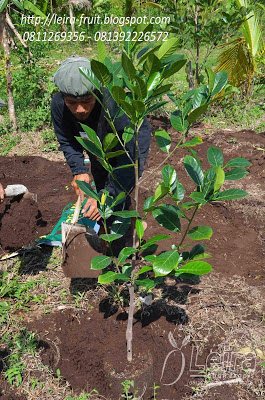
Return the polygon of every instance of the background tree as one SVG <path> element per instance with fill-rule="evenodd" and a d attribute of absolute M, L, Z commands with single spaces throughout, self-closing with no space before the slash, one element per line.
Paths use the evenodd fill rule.
<path fill-rule="evenodd" d="M 181 0 L 177 1 L 168 1 L 164 2 L 164 11 L 172 15 L 172 22 L 168 29 L 177 34 L 179 41 L 179 47 L 187 49 L 190 55 L 190 59 L 187 64 L 187 76 L 190 88 L 197 87 L 202 80 L 201 74 L 206 65 L 208 58 L 216 47 L 224 42 L 228 38 L 237 31 L 242 21 L 242 16 L 240 10 L 236 7 L 233 1 L 224 2 L 220 0 Z"/>
<path fill-rule="evenodd" d="M 20 43 L 23 47 L 27 48 L 26 44 L 13 24 L 11 14 L 14 8 L 20 9 L 22 11 L 26 10 L 31 12 L 36 15 L 43 17 L 45 16 L 34 4 L 29 1 L 22 1 L 14 0 L 10 2 L 7 0 L 0 0 L 0 41 L 3 47 L 5 60 L 5 69 L 7 89 L 8 106 L 9 114 L 10 121 L 14 130 L 17 131 L 17 123 L 13 93 L 12 84 L 12 74 L 10 54 L 11 54 L 11 42 L 13 37 L 17 38 Z"/>

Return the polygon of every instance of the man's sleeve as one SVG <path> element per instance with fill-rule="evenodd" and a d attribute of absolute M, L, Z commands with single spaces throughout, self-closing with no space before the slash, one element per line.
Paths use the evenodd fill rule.
<path fill-rule="evenodd" d="M 105 187 L 109 191 L 111 195 L 116 196 L 122 191 L 129 193 L 135 186 L 135 176 L 134 167 L 130 167 L 128 168 L 121 168 L 114 171 L 113 176 L 109 175 L 108 180 Z M 151 139 L 151 127 L 147 119 L 145 119 L 140 129 L 139 134 L 139 176 L 141 176 L 144 170 L 144 166 L 149 150 Z M 115 124 L 117 131 L 121 137 L 125 127 L 129 125 L 129 121 L 127 117 L 123 116 Z M 131 164 L 132 162 L 128 156 L 125 154 L 117 158 L 114 168 L 121 167 L 127 164 Z M 135 162 L 135 140 L 133 139 L 128 143 L 126 144 L 126 148 L 132 160 Z"/>
<path fill-rule="evenodd" d="M 66 159 L 67 163 L 72 171 L 73 175 L 75 175 L 88 172 L 86 167 L 84 165 L 84 161 L 83 148 L 77 141 L 74 137 L 74 132 L 71 132 L 71 127 L 65 125 L 63 115 L 64 107 L 64 103 L 59 93 L 58 93 L 53 96 L 51 106 L 51 115 L 55 133 L 56 136 L 60 145 L 60 150 L 62 150 Z"/>

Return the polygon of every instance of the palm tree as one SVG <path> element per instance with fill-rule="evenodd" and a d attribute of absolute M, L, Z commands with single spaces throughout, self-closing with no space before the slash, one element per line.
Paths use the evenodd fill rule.
<path fill-rule="evenodd" d="M 242 35 L 223 45 L 224 50 L 222 52 L 219 56 L 219 62 L 216 71 L 226 70 L 228 74 L 229 80 L 231 84 L 238 87 L 243 86 L 246 94 L 249 94 L 253 85 L 253 80 L 257 70 L 257 58 L 264 54 L 265 48 L 262 38 L 262 32 L 260 23 L 258 18 L 254 11 L 250 11 L 246 16 L 243 23 L 242 22 L 241 31 Z M 239 8 L 248 8 L 249 6 L 248 0 L 236 0 L 236 3 Z"/>

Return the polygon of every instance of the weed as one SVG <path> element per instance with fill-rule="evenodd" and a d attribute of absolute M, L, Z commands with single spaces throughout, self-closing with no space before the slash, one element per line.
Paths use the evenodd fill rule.
<path fill-rule="evenodd" d="M 98 394 L 98 391 L 95 389 L 92 390 L 92 391 L 88 393 L 84 393 L 78 396 L 67 396 L 65 400 L 88 400 L 93 398 L 91 397 Z"/>
<path fill-rule="evenodd" d="M 123 391 L 122 397 L 123 399 L 128 400 L 137 400 L 134 394 L 133 395 L 134 387 L 134 381 L 132 380 L 125 380 L 121 383 L 122 389 L 122 393 Z"/>
<path fill-rule="evenodd" d="M 12 385 L 18 386 L 22 384 L 23 378 L 23 374 L 26 367 L 25 363 L 22 360 L 23 355 L 28 354 L 34 355 L 36 351 L 38 342 L 35 337 L 35 334 L 24 329 L 18 333 L 13 336 L 11 334 L 7 334 L 3 336 L 2 340 L 5 344 L 8 350 L 8 354 L 4 360 L 4 375 L 8 382 Z"/>
<path fill-rule="evenodd" d="M 43 141 L 43 144 L 42 151 L 47 152 L 57 151 L 58 149 L 58 143 L 55 136 L 54 132 L 51 130 L 45 130 L 41 132 L 41 136 Z"/>

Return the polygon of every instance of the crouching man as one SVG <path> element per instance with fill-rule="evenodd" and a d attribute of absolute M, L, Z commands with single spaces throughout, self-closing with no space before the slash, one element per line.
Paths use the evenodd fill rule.
<path fill-rule="evenodd" d="M 98 191 L 104 188 L 107 189 L 111 196 L 115 197 L 122 191 L 131 192 L 134 187 L 135 182 L 134 173 L 134 168 L 130 168 L 118 169 L 113 177 L 104 169 L 93 154 L 88 154 L 91 164 L 91 170 L 92 178 L 89 173 L 88 168 L 84 163 L 84 159 L 83 148 L 75 138 L 75 136 L 86 136 L 82 129 L 80 123 L 87 125 L 94 130 L 102 143 L 105 136 L 112 131 L 107 121 L 104 110 L 101 105 L 91 93 L 93 90 L 102 103 L 107 105 L 112 117 L 117 116 L 114 120 L 115 127 L 119 135 L 122 136 L 125 127 L 129 125 L 129 120 L 124 114 L 118 118 L 119 108 L 105 88 L 103 95 L 98 92 L 86 78 L 81 75 L 79 68 L 82 67 L 91 70 L 90 63 L 88 59 L 81 57 L 70 57 L 62 63 L 60 67 L 54 75 L 54 81 L 59 90 L 52 98 L 51 111 L 53 126 L 62 151 L 71 170 L 73 175 L 72 186 L 78 196 L 80 191 L 76 182 L 78 180 L 90 183 L 94 179 Z M 146 119 L 141 126 L 139 137 L 139 174 L 142 175 L 144 168 L 144 164 L 148 154 L 151 136 L 151 127 Z M 84 216 L 94 220 L 100 221 L 100 215 L 97 206 L 97 201 L 89 197 L 83 209 Z M 132 163 L 129 156 L 125 154 L 109 160 L 113 168 Z M 135 162 L 134 143 L 132 139 L 126 146 L 127 152 Z M 121 207 L 126 210 L 130 205 L 130 199 L 128 195 Z M 113 151 L 121 149 L 117 146 Z"/>

